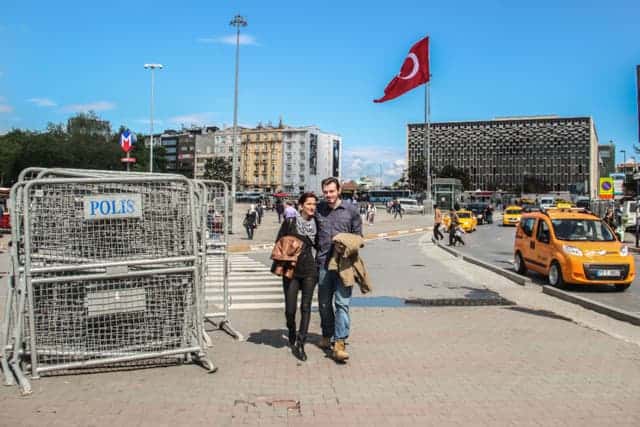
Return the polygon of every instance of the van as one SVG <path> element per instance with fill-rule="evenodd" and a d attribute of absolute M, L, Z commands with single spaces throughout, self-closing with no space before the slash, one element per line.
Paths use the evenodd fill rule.
<path fill-rule="evenodd" d="M 547 276 L 550 285 L 563 288 L 568 284 L 590 285 L 611 284 L 619 291 L 625 291 L 635 279 L 635 264 L 634 259 L 627 246 L 618 241 L 613 230 L 601 219 L 584 209 L 567 208 L 563 209 L 552 208 L 543 212 L 525 213 L 522 217 L 515 233 L 514 250 L 514 268 L 518 274 L 525 274 L 528 269 Z"/>

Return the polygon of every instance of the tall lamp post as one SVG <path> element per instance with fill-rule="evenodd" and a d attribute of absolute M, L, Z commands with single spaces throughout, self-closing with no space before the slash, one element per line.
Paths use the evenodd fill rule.
<path fill-rule="evenodd" d="M 235 72 L 234 106 L 233 125 L 232 158 L 232 170 L 231 193 L 231 201 L 232 207 L 235 203 L 236 191 L 237 150 L 238 131 L 237 126 L 238 104 L 238 91 L 239 69 L 239 57 L 240 35 L 240 28 L 249 25 L 243 16 L 239 15 L 234 16 L 230 23 L 231 26 L 236 27 L 237 32 L 236 37 L 236 49 Z M 231 228 L 234 226 L 231 222 Z"/>
<path fill-rule="evenodd" d="M 148 64 L 144 64 L 144 69 L 151 69 L 151 87 L 150 110 L 150 161 L 149 172 L 153 172 L 153 154 L 154 140 L 153 118 L 154 96 L 154 73 L 155 69 L 162 69 L 164 65 L 155 63 Z"/>
<path fill-rule="evenodd" d="M 622 149 L 624 150 L 619 150 L 622 154 L 623 152 L 623 165 L 622 172 L 626 174 L 626 150 Z"/>

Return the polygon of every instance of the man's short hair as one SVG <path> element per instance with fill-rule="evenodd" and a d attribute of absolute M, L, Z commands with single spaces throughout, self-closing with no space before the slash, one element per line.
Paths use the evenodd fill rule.
<path fill-rule="evenodd" d="M 336 189 L 339 190 L 340 190 L 340 183 L 338 179 L 334 177 L 329 177 L 322 180 L 321 185 L 322 189 L 323 189 L 327 186 L 333 183 L 334 184 L 336 185 Z"/>

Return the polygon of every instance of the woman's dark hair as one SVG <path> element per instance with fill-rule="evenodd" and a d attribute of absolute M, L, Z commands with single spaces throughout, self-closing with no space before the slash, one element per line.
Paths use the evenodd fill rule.
<path fill-rule="evenodd" d="M 312 192 L 306 192 L 302 194 L 298 200 L 298 205 L 301 206 L 305 203 L 307 199 L 312 198 L 313 198 L 317 201 L 316 202 L 318 201 L 318 197 Z"/>

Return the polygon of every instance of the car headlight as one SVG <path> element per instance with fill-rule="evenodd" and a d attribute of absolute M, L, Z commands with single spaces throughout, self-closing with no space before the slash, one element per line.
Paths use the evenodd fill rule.
<path fill-rule="evenodd" d="M 629 251 L 628 246 L 624 245 L 626 246 L 622 246 L 620 250 L 620 254 L 621 256 L 625 256 L 629 255 Z"/>
<path fill-rule="evenodd" d="M 563 245 L 563 251 L 567 254 L 577 256 L 583 256 L 583 255 L 582 251 L 578 248 L 573 246 L 565 245 Z"/>

